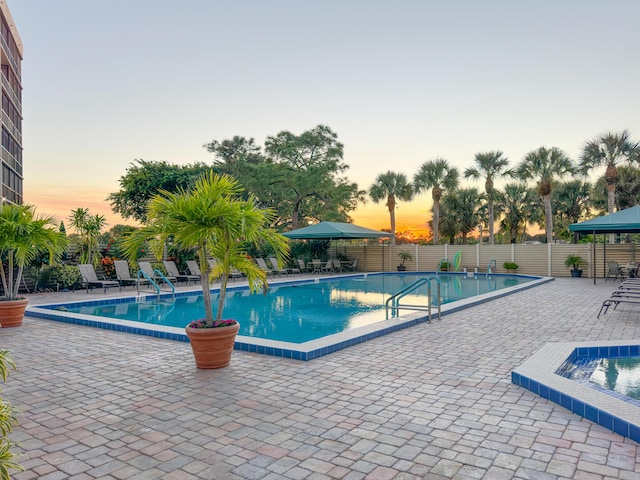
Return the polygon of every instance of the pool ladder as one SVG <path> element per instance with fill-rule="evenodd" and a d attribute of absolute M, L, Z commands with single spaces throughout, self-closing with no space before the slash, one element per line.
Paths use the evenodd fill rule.
<path fill-rule="evenodd" d="M 437 303 L 438 319 L 441 319 L 441 280 L 436 276 L 430 276 L 430 277 L 417 280 L 390 297 L 385 303 L 386 319 L 389 319 L 389 312 L 391 311 L 392 316 L 401 309 L 421 311 L 428 311 L 428 321 L 431 321 L 432 316 L 431 312 L 432 308 L 431 291 L 431 281 L 435 280 L 437 284 Z M 427 295 L 428 299 L 427 305 L 400 304 L 400 300 L 404 297 L 418 288 L 425 284 L 427 285 L 428 293 Z"/>
<path fill-rule="evenodd" d="M 155 268 L 154 272 L 155 277 L 151 278 L 147 273 L 141 270 L 138 271 L 138 279 L 145 278 L 149 283 L 150 287 L 153 287 L 156 291 L 159 302 L 162 289 L 158 284 L 156 280 L 161 279 L 162 282 L 169 286 L 169 290 L 164 290 L 172 293 L 172 301 L 175 301 L 175 286 L 166 277 L 160 270 L 156 269 Z M 139 289 L 140 285 L 140 282 L 137 282 L 137 290 L 138 296 L 140 293 Z"/>

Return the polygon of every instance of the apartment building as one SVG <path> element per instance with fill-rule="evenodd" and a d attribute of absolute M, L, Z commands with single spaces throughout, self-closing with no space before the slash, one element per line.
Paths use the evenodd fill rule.
<path fill-rule="evenodd" d="M 22 101 L 21 66 L 23 55 L 23 46 L 7 4 L 7 0 L 0 0 L 0 67 L 1 71 L 0 78 L 2 93 L 1 116 L 2 138 L 0 182 L 2 189 L 2 202 L 23 203 L 22 120 Z"/>

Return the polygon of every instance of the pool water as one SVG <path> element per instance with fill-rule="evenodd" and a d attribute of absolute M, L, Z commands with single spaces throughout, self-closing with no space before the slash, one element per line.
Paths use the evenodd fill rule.
<path fill-rule="evenodd" d="M 242 326 L 238 335 L 295 343 L 301 343 L 385 320 L 385 302 L 391 296 L 420 278 L 426 278 L 430 274 L 371 274 L 328 279 L 317 279 L 272 286 L 266 294 L 250 294 L 246 288 L 229 290 L 225 301 L 224 318 L 236 318 Z M 133 297 L 129 303 L 108 303 L 100 305 L 66 306 L 65 310 L 69 312 L 182 328 L 191 321 L 202 317 L 204 309 L 201 294 L 195 293 L 191 295 L 178 297 L 173 301 L 157 301 L 137 303 Z M 465 275 L 439 274 L 442 303 L 448 303 L 529 282 L 536 278 L 514 275 L 502 275 L 469 277 Z M 403 299 L 404 303 L 415 305 L 427 305 L 427 286 L 425 285 Z M 432 303 L 437 305 L 435 280 L 432 284 Z M 214 293 L 213 298 L 215 310 L 218 297 Z"/>
<path fill-rule="evenodd" d="M 591 383 L 634 399 L 640 400 L 640 357 L 628 357 L 624 358 L 608 358 L 600 359 L 589 380 Z"/>
<path fill-rule="evenodd" d="M 585 385 L 595 386 L 635 400 L 640 400 L 640 357 L 635 356 L 615 357 L 584 357 L 579 359 L 567 361 L 557 373 L 560 375 Z"/>

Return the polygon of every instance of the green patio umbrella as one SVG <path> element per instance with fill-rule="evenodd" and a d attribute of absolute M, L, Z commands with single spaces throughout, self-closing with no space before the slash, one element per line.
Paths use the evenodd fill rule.
<path fill-rule="evenodd" d="M 284 236 L 290 239 L 356 239 L 379 238 L 388 238 L 393 237 L 391 233 L 373 230 L 349 223 L 323 221 L 309 226 L 283 233 Z"/>

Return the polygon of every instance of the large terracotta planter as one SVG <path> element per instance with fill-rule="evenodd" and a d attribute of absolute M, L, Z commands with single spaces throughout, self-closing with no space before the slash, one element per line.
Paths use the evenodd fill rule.
<path fill-rule="evenodd" d="M 229 365 L 237 333 L 240 326 L 237 322 L 235 325 L 216 328 L 194 328 L 186 327 L 185 331 L 190 341 L 195 359 L 197 368 L 208 369 L 213 369 L 225 367 Z"/>
<path fill-rule="evenodd" d="M 5 328 L 21 326 L 25 312 L 28 303 L 28 299 L 24 298 L 23 299 L 11 300 L 0 300 L 0 327 Z"/>

